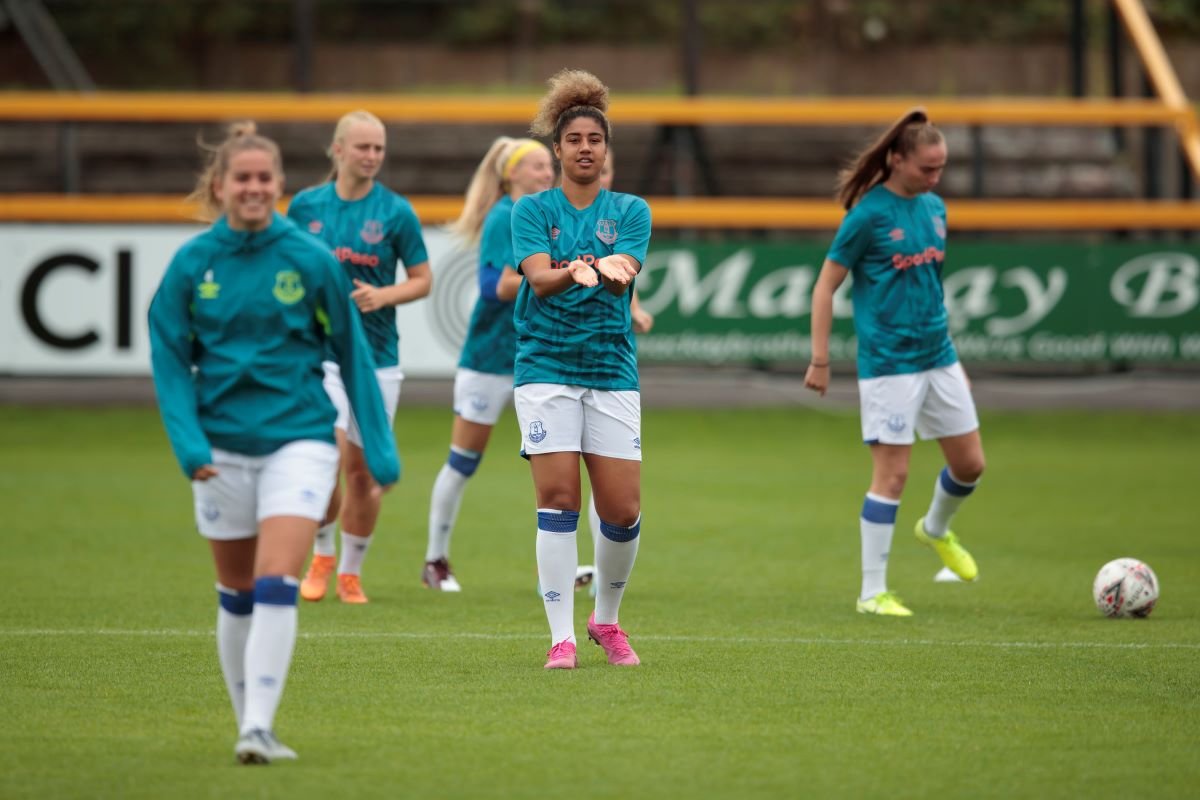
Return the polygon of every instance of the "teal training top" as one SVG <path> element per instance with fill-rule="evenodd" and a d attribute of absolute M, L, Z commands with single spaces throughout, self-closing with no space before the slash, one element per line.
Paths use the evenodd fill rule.
<path fill-rule="evenodd" d="M 913 373 L 948 366 L 958 361 L 949 333 L 942 281 L 946 242 L 946 209 L 941 198 L 929 192 L 905 199 L 880 184 L 870 189 L 843 219 L 827 257 L 851 271 L 858 372 L 860 378 Z"/>
<path fill-rule="evenodd" d="M 376 182 L 369 193 L 361 199 L 346 202 L 338 196 L 333 181 L 303 190 L 294 197 L 288 209 L 288 216 L 302 228 L 319 237 L 332 251 L 351 279 L 358 279 L 377 287 L 395 285 L 398 261 L 408 269 L 429 261 L 419 220 L 409 201 Z M 382 368 L 399 364 L 398 332 L 395 307 L 388 306 L 363 315 L 363 324 L 377 365 Z"/>
<path fill-rule="evenodd" d="M 516 342 L 513 314 L 514 302 L 501 300 L 496 297 L 496 286 L 506 267 L 515 269 L 516 265 L 513 255 L 511 217 L 514 204 L 510 197 L 504 195 L 490 210 L 482 226 L 478 267 L 480 295 L 475 304 L 458 366 L 484 373 L 506 375 L 513 374 Z"/>
<path fill-rule="evenodd" d="M 190 477 L 197 468 L 212 463 L 212 447 L 251 456 L 267 455 L 296 440 L 318 440 L 333 443 L 336 411 L 323 387 L 322 359 L 328 345 L 337 356 L 356 421 L 362 427 L 367 465 L 379 484 L 392 484 L 399 478 L 399 461 L 374 371 L 375 367 L 344 274 L 326 249 L 316 240 L 277 213 L 266 230 L 253 232 L 231 230 L 224 218 L 180 247 L 169 265 L 148 311 L 154 384 L 164 425 L 183 472 Z"/>
<path fill-rule="evenodd" d="M 514 311 L 517 341 L 513 384 L 548 383 L 611 390 L 638 390 L 639 382 L 630 311 L 632 289 L 617 297 L 600 284 L 592 288 L 574 284 L 560 294 L 539 299 L 525 280 L 519 290 Z M 512 220 L 513 256 L 518 265 L 532 254 L 549 253 L 552 269 L 564 269 L 576 258 L 591 264 L 607 255 L 624 254 L 636 259 L 639 266 L 645 259 L 652 227 L 649 206 L 638 196 L 602 190 L 588 209 L 575 210 L 559 187 L 523 197 L 515 205 Z"/>

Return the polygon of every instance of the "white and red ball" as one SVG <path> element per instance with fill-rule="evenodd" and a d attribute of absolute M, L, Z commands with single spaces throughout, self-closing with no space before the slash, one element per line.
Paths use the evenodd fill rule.
<path fill-rule="evenodd" d="M 1150 614 L 1158 600 L 1160 589 L 1157 577 L 1148 565 L 1134 558 L 1119 558 L 1105 564 L 1096 575 L 1093 585 L 1093 597 L 1100 612 L 1109 617 L 1145 617 Z"/>

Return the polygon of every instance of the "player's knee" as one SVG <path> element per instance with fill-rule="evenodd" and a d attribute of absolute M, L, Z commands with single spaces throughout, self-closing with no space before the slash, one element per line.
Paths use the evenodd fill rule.
<path fill-rule="evenodd" d="M 346 477 L 347 491 L 357 496 L 361 496 L 369 494 L 374 484 L 373 478 L 365 464 L 357 465 L 347 466 Z"/>
<path fill-rule="evenodd" d="M 881 476 L 876 480 L 874 491 L 884 496 L 896 498 L 900 497 L 906 485 L 908 477 L 908 470 L 906 468 L 889 472 Z"/>
<path fill-rule="evenodd" d="M 548 487 L 538 491 L 538 508 L 561 509 L 565 510 L 580 509 L 580 500 L 579 495 L 568 487 Z"/>
<path fill-rule="evenodd" d="M 950 466 L 951 476 L 960 482 L 968 484 L 974 483 L 979 480 L 985 469 L 986 464 L 982 452 L 976 456 L 969 458 Z"/>

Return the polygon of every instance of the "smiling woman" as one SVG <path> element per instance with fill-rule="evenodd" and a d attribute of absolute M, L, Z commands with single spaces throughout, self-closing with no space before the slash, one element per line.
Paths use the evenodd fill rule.
<path fill-rule="evenodd" d="M 602 189 L 601 176 L 611 136 L 607 87 L 589 72 L 565 70 L 555 75 L 530 129 L 535 135 L 549 136 L 562 169 L 562 186 L 520 198 L 512 213 L 514 260 L 524 277 L 513 312 L 517 335 L 514 402 L 534 483 L 537 511 L 536 553 L 540 586 L 551 633 L 546 669 L 573 669 L 577 664 L 573 601 L 577 565 L 576 534 L 581 503 L 580 458 L 585 462 L 601 524 L 595 544 L 597 594 L 594 611 L 587 625 L 588 635 L 603 648 L 610 664 L 633 667 L 641 662 L 618 623 L 618 610 L 637 555 L 640 531 L 641 423 L 640 391 L 630 308 L 631 289 L 646 255 L 650 234 L 650 211 L 643 198 Z"/>
<path fill-rule="evenodd" d="M 247 123 L 234 126 L 227 141 L 211 150 L 193 196 L 213 227 L 184 244 L 173 258 L 150 305 L 149 324 L 154 382 L 163 422 L 182 471 L 192 482 L 196 528 L 210 543 L 218 582 L 217 650 L 240 734 L 234 751 L 240 763 L 255 764 L 297 757 L 275 737 L 273 726 L 296 640 L 299 573 L 336 481 L 338 459 L 332 430 L 335 410 L 317 375 L 327 348 L 334 352 L 342 365 L 347 394 L 361 424 L 372 434 L 366 456 L 374 492 L 399 479 L 399 464 L 374 376 L 372 359 L 345 279 L 321 244 L 273 209 L 284 184 L 279 147 Z"/>
<path fill-rule="evenodd" d="M 254 123 L 237 123 L 231 126 L 229 139 L 219 147 L 206 147 L 212 157 L 187 200 L 197 203 L 200 218 L 210 223 L 224 215 L 229 226 L 235 230 L 261 230 L 270 224 L 276 203 L 282 195 L 284 183 L 281 157 L 278 146 L 271 140 L 257 134 Z"/>

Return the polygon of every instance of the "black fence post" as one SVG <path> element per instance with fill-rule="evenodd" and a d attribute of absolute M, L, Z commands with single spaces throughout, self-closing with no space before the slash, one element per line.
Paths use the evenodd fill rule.
<path fill-rule="evenodd" d="M 1124 97 L 1123 64 L 1123 43 L 1120 20 L 1115 7 L 1111 2 L 1106 2 L 1107 12 L 1107 37 L 1109 92 L 1110 96 L 1115 99 Z M 1119 127 L 1114 127 L 1112 131 L 1114 144 L 1118 152 L 1125 150 L 1125 140 L 1124 131 Z"/>
<path fill-rule="evenodd" d="M 1087 44 L 1088 32 L 1086 8 L 1086 0 L 1072 0 L 1071 11 L 1070 56 L 1072 87 L 1072 93 L 1074 97 L 1081 98 L 1087 96 Z"/>
<path fill-rule="evenodd" d="M 293 0 L 293 27 L 294 31 L 293 52 L 293 77 L 295 91 L 302 93 L 311 93 L 314 89 L 314 77 L 316 0 Z"/>

